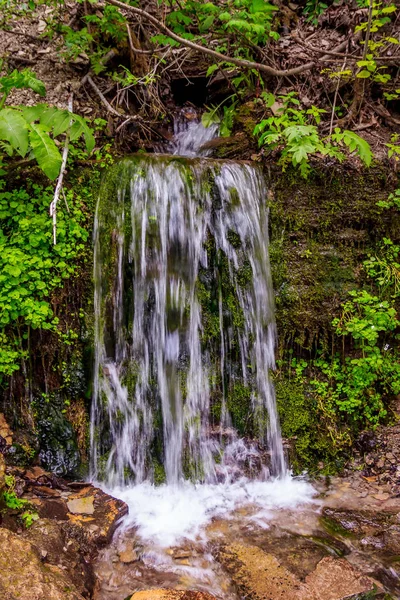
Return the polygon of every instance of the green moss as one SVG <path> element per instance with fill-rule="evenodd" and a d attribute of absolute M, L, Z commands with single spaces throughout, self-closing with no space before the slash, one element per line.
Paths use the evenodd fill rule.
<path fill-rule="evenodd" d="M 328 432 L 320 414 L 316 400 L 306 382 L 303 383 L 286 378 L 282 372 L 275 379 L 275 386 L 278 412 L 280 417 L 282 436 L 290 442 L 290 463 L 295 473 L 300 473 L 306 469 L 313 473 L 318 471 L 327 474 L 332 474 L 338 471 L 342 465 L 341 448 L 337 447 Z"/>
<path fill-rule="evenodd" d="M 245 386 L 240 382 L 236 382 L 227 394 L 227 401 L 226 399 L 227 408 L 232 418 L 233 425 L 243 436 L 245 433 L 249 434 L 252 426 L 251 389 Z"/>

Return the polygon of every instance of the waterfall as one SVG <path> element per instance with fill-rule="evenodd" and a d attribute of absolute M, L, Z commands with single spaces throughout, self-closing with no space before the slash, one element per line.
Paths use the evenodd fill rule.
<path fill-rule="evenodd" d="M 136 155 L 124 159 L 111 168 L 104 181 L 95 216 L 94 250 L 95 314 L 95 365 L 91 428 L 91 477 L 115 486 L 165 479 L 168 484 L 177 484 L 186 479 L 211 483 L 235 481 L 239 476 L 262 478 L 285 475 L 286 468 L 270 370 L 274 368 L 274 352 L 276 336 L 273 292 L 269 266 L 267 192 L 261 168 L 245 162 L 219 161 L 208 158 L 190 158 L 216 132 L 191 122 L 186 135 L 181 129 L 169 149 L 174 155 Z M 234 400 L 237 390 L 241 390 L 247 413 L 239 419 Z M 244 419 L 251 436 L 244 437 L 241 425 Z"/>

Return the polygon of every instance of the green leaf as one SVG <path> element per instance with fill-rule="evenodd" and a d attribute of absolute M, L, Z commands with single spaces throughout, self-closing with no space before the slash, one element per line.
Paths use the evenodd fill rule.
<path fill-rule="evenodd" d="M 344 135 L 343 140 L 345 144 L 349 147 L 350 151 L 357 151 L 358 155 L 365 165 L 369 167 L 372 161 L 373 155 L 369 144 L 365 140 L 355 133 L 348 130 L 344 130 L 343 133 Z"/>
<path fill-rule="evenodd" d="M 219 65 L 217 64 L 212 64 L 208 69 L 206 73 L 206 77 L 208 77 L 212 75 L 217 69 L 218 71 Z"/>
<path fill-rule="evenodd" d="M 367 70 L 363 70 L 356 74 L 357 78 L 367 78 L 371 77 L 371 73 Z"/>
<path fill-rule="evenodd" d="M 211 126 L 212 124 L 221 122 L 220 121 L 220 117 L 217 115 L 215 110 L 212 111 L 203 113 L 201 120 L 203 126 L 207 128 Z"/>
<path fill-rule="evenodd" d="M 25 156 L 28 150 L 29 141 L 28 140 L 28 125 L 27 123 L 19 111 L 9 108 L 5 108 L 0 111 L 0 139 L 8 141 L 16 152 L 17 151 L 23 158 Z"/>
<path fill-rule="evenodd" d="M 44 104 L 38 104 L 32 107 L 22 107 L 22 112 L 23 116 L 29 124 L 30 123 L 40 119 L 45 111 L 48 110 L 48 105 Z"/>
<path fill-rule="evenodd" d="M 32 124 L 29 137 L 33 153 L 40 167 L 48 177 L 52 180 L 56 179 L 59 173 L 62 161 L 61 156 L 54 142 L 50 137 L 47 131 L 47 128 L 41 124 Z"/>
<path fill-rule="evenodd" d="M 206 31 L 213 25 L 215 18 L 213 15 L 209 15 L 204 21 L 205 22 L 201 23 L 200 30 L 202 32 Z"/>

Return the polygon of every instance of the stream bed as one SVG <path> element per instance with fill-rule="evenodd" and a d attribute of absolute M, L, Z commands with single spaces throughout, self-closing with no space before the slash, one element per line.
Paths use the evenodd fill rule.
<path fill-rule="evenodd" d="M 302 479 L 288 478 L 281 481 L 239 483 L 230 486 L 206 485 L 196 487 L 188 484 L 179 489 L 166 486 L 153 487 L 147 484 L 128 490 L 112 491 L 129 505 L 129 512 L 110 545 L 100 556 L 96 565 L 96 573 L 100 583 L 95 600 L 124 600 L 140 589 L 163 588 L 208 592 L 220 600 L 248 598 L 310 598 L 332 599 L 345 597 L 364 598 L 399 598 L 400 549 L 400 498 L 388 498 L 361 478 L 324 480 L 311 484 Z M 277 575 L 270 573 L 271 559 L 285 581 L 277 587 L 287 596 L 275 595 L 270 583 Z M 287 586 L 288 576 L 293 586 L 292 592 Z M 364 591 L 374 595 L 358 595 Z M 316 592 L 315 585 L 324 588 Z"/>

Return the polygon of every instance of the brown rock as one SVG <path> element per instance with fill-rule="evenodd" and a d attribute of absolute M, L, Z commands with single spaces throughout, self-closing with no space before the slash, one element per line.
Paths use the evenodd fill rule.
<path fill-rule="evenodd" d="M 125 549 L 119 552 L 119 558 L 122 563 L 126 564 L 130 564 L 139 560 L 139 557 L 136 551 L 132 548 L 125 548 Z"/>
<path fill-rule="evenodd" d="M 5 462 L 4 458 L 2 454 L 0 454 L 0 491 L 4 488 L 5 484 Z"/>
<path fill-rule="evenodd" d="M 275 556 L 265 553 L 261 548 L 236 544 L 232 544 L 220 553 L 219 559 L 231 575 L 233 581 L 243 596 L 252 600 L 341 600 L 350 596 L 363 593 L 373 589 L 373 581 L 357 571 L 344 559 L 335 559 L 331 557 L 325 557 L 318 563 L 314 571 L 307 576 L 304 583 L 279 563 Z"/>
<path fill-rule="evenodd" d="M 95 582 L 93 568 L 91 564 L 86 561 L 83 553 L 77 540 L 73 539 L 69 539 L 61 524 L 49 519 L 40 519 L 34 522 L 32 526 L 21 534 L 21 537 L 33 544 L 38 550 L 42 560 L 46 563 L 49 568 L 55 567 L 62 568 L 76 587 L 79 593 L 90 598 Z"/>
<path fill-rule="evenodd" d="M 303 584 L 297 578 L 278 562 L 275 556 L 265 553 L 261 548 L 253 546 L 246 546 L 239 544 L 232 544 L 219 553 L 219 560 L 231 575 L 233 582 L 244 596 L 253 600 L 295 600 L 300 599 L 315 600 L 313 595 L 302 595 Z"/>
<path fill-rule="evenodd" d="M 88 551 L 92 554 L 95 548 L 101 547 L 110 542 L 113 534 L 116 529 L 121 518 L 127 513 L 128 509 L 127 505 L 122 501 L 114 498 L 108 495 L 101 490 L 90 486 L 70 495 L 68 499 L 68 507 L 73 507 L 77 514 L 68 513 L 68 518 L 69 522 L 68 527 L 72 536 L 79 540 L 87 547 Z M 86 512 L 79 512 L 77 510 L 83 508 Z"/>
<path fill-rule="evenodd" d="M 4 414 L 0 412 L 0 436 L 5 440 L 7 445 L 12 445 L 13 439 L 13 433 L 5 419 Z"/>
<path fill-rule="evenodd" d="M 26 540 L 6 529 L 0 527 L 0 583 L 1 597 L 22 600 L 84 600 L 72 583 L 60 569 L 56 570 L 50 568 L 42 563 L 39 552 L 36 547 Z"/>
<path fill-rule="evenodd" d="M 145 590 L 134 593 L 130 600 L 216 600 L 215 597 L 205 592 L 180 590 L 164 589 L 154 589 L 152 590 Z"/>
<path fill-rule="evenodd" d="M 365 593 L 374 589 L 374 583 L 370 578 L 363 575 L 354 569 L 352 565 L 344 559 L 335 559 L 331 557 L 324 557 L 318 564 L 315 570 L 306 579 L 306 587 L 309 589 L 310 597 L 320 600 L 341 600 L 349 596 Z M 304 596 L 304 600 L 308 597 Z"/>

